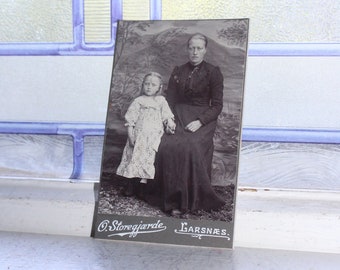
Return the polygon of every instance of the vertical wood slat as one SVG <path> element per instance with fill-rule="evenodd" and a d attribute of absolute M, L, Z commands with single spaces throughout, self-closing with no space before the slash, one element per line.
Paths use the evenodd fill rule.
<path fill-rule="evenodd" d="M 88 43 L 93 43 L 110 42 L 111 38 L 111 0 L 84 0 L 84 12 L 85 42 Z"/>
<path fill-rule="evenodd" d="M 150 0 L 138 0 L 138 5 L 136 0 L 124 0 L 123 3 L 123 19 L 126 20 L 149 20 L 150 18 Z"/>

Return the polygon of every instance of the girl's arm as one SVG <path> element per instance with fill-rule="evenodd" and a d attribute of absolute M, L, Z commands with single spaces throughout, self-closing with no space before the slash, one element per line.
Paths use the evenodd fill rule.
<path fill-rule="evenodd" d="M 169 134 L 173 134 L 175 133 L 176 125 L 174 120 L 174 116 L 166 100 L 163 96 L 160 97 L 162 102 L 161 110 L 162 120 L 165 128 L 165 132 Z"/>
<path fill-rule="evenodd" d="M 134 127 L 132 126 L 128 126 L 128 140 L 131 147 L 134 147 L 135 141 L 134 131 Z"/>
<path fill-rule="evenodd" d="M 138 118 L 139 113 L 140 105 L 138 101 L 140 99 L 136 98 L 130 105 L 125 115 L 125 119 L 126 121 L 125 126 L 127 126 L 128 136 L 128 141 L 131 147 L 133 147 L 135 143 L 136 139 L 134 135 L 134 127 Z"/>

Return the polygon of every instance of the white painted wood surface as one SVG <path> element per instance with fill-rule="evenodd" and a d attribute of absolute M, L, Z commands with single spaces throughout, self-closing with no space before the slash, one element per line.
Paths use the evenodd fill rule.
<path fill-rule="evenodd" d="M 323 191 L 281 190 L 277 190 L 246 188 L 240 188 L 237 195 L 235 224 L 235 246 L 245 247 L 293 250 L 300 250 L 315 252 L 319 252 L 340 253 L 340 192 Z"/>
<path fill-rule="evenodd" d="M 111 78 L 113 56 L 65 56 L 61 57 L 47 56 L 2 56 L 0 62 L 0 121 L 40 121 L 63 122 L 105 122 Z M 339 129 L 340 99 L 340 78 L 337 73 L 340 68 L 339 57 L 267 57 L 248 57 L 246 74 L 243 125 L 253 127 L 285 127 Z"/>
<path fill-rule="evenodd" d="M 2 98 L 0 100 L 0 121 L 65 122 L 97 122 L 104 123 L 106 116 L 108 97 L 111 79 L 113 56 L 65 56 L 61 57 L 49 56 L 2 56 L 0 59 L 0 94 Z"/>
<path fill-rule="evenodd" d="M 340 216 L 339 212 L 340 198 L 340 192 L 322 191 L 274 190 L 247 188 L 240 188 L 237 195 L 235 225 L 235 247 L 260 248 L 315 252 L 340 254 Z M 49 181 L 42 181 L 3 179 L 0 182 L 0 210 L 3 217 L 0 221 L 0 231 L 10 231 L 64 235 L 90 236 L 94 209 L 94 198 L 93 183 L 64 183 Z"/>
<path fill-rule="evenodd" d="M 14 179 L 0 179 L 0 210 L 1 214 L 0 223 L 0 231 L 10 231 L 36 233 L 64 235 L 85 236 L 90 235 L 94 210 L 94 192 L 92 183 L 77 183 L 49 181 L 43 181 L 27 179 L 16 180 Z"/>

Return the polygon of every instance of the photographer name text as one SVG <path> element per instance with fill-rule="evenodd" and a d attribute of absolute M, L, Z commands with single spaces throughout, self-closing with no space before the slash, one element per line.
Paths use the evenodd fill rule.
<path fill-rule="evenodd" d="M 114 219 L 111 223 L 109 220 L 103 220 L 98 226 L 97 231 L 100 232 L 114 232 L 111 234 L 107 236 L 109 237 L 116 236 L 120 236 L 122 237 L 127 235 L 131 238 L 135 237 L 139 234 L 154 233 L 160 232 L 166 230 L 167 227 L 159 220 L 157 222 L 153 223 L 144 223 L 141 220 L 139 224 L 123 224 L 123 221 L 115 220 Z"/>

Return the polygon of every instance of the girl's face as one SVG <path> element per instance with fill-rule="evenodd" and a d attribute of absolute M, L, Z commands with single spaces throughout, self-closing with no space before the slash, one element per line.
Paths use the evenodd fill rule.
<path fill-rule="evenodd" d="M 157 77 L 153 76 L 149 76 L 144 80 L 143 87 L 143 93 L 148 96 L 152 96 L 157 94 L 156 93 L 160 90 L 161 84 L 160 79 Z"/>

